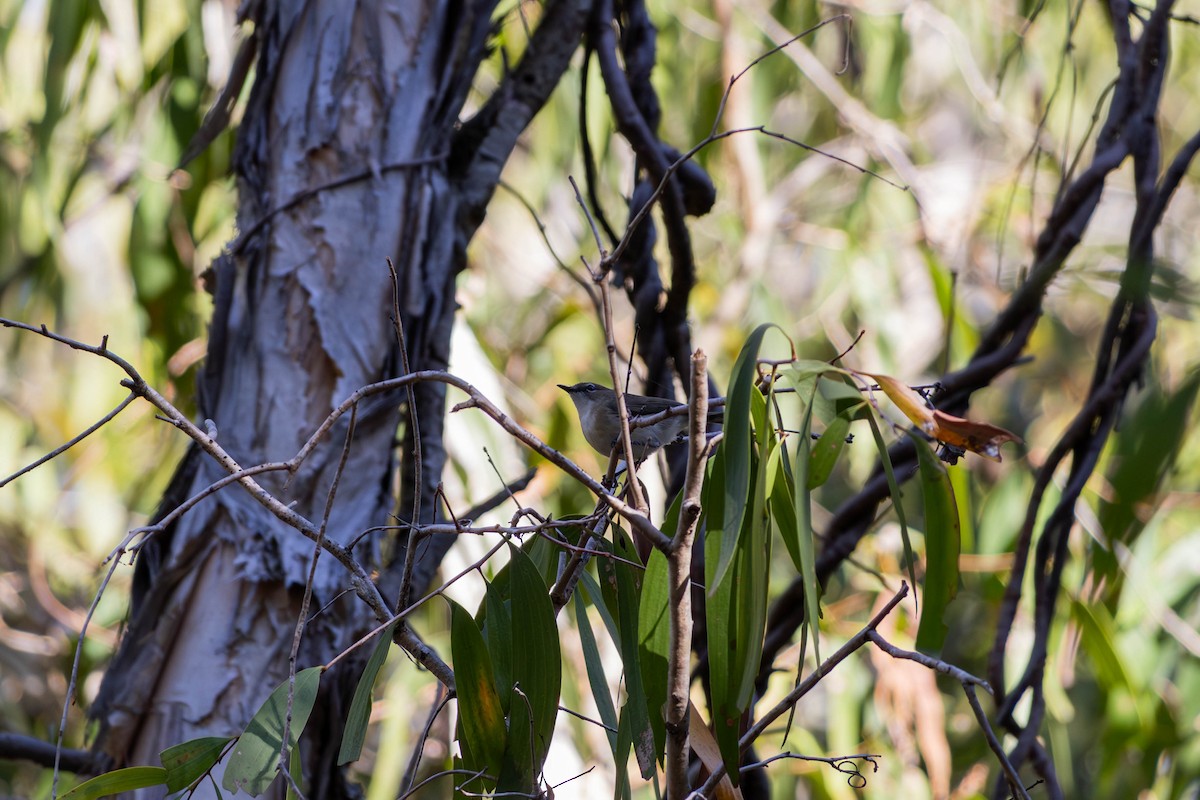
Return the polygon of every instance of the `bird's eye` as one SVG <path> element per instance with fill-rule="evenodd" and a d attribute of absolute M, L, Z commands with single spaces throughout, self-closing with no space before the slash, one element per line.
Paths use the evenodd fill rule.
<path fill-rule="evenodd" d="M 597 388 L 595 384 L 589 383 L 584 386 L 585 391 L 590 392 L 588 393 L 594 392 Z"/>

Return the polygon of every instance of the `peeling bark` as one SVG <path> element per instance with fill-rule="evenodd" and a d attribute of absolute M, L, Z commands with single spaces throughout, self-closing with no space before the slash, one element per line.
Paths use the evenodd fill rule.
<path fill-rule="evenodd" d="M 455 274 L 463 266 L 463 253 L 444 220 L 454 220 L 448 149 L 457 115 L 479 62 L 491 12 L 490 4 L 293 2 L 277 1 L 253 9 L 259 55 L 253 92 L 238 138 L 239 236 L 214 270 L 216 304 L 200 393 L 201 416 L 215 421 L 220 442 L 245 465 L 290 458 L 337 403 L 359 386 L 398 374 L 387 257 L 400 271 L 401 303 L 413 369 L 445 367 Z M 123 764 L 157 764 L 161 749 L 197 736 L 235 734 L 287 673 L 289 651 L 314 545 L 285 527 L 234 486 L 207 500 L 147 547 L 139 560 L 129 631 L 107 675 L 93 715 L 101 722 L 97 746 Z M 387 397 L 359 410 L 353 448 L 328 525 L 328 536 L 344 544 L 372 525 L 386 524 L 396 501 L 389 491 L 400 397 Z M 299 667 L 324 663 L 376 622 L 350 591 L 323 609 L 349 586 L 348 574 L 327 556 L 316 568 L 311 618 L 301 647 Z M 320 521 L 346 433 L 343 423 L 295 475 L 264 475 L 262 483 L 308 518 Z M 305 758 L 312 796 L 338 797 L 350 794 L 325 756 L 335 754 L 343 714 L 336 696 L 315 713 Z M 219 468 L 194 452 L 186 458 L 162 503 L 164 512 L 218 478 Z M 443 460 L 431 435 L 427 469 L 438 474 Z M 347 664 L 349 681 L 327 675 L 324 686 L 350 685 L 361 664 Z M 355 548 L 365 562 L 379 549 L 370 538 Z M 440 396 L 421 412 L 441 417 Z"/>

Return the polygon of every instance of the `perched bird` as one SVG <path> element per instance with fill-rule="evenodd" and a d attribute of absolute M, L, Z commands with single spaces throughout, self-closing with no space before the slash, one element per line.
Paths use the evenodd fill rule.
<path fill-rule="evenodd" d="M 688 425 L 688 417 L 685 404 L 663 398 L 642 396 L 626 393 L 624 397 L 629 416 L 631 440 L 634 458 L 639 462 L 660 448 L 685 438 Z M 587 382 L 570 385 L 557 384 L 570 396 L 576 407 L 586 441 L 595 449 L 608 456 L 619 443 L 621 431 L 616 394 L 611 388 Z M 680 409 L 679 413 L 669 415 L 642 427 L 638 423 L 673 409 Z M 708 422 L 721 423 L 724 409 L 718 408 L 708 412 Z"/>

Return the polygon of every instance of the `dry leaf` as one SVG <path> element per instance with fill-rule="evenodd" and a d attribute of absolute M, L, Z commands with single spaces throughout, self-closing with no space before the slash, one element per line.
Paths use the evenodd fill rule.
<path fill-rule="evenodd" d="M 902 413 L 926 434 L 933 435 L 936 425 L 933 410 L 929 408 L 924 397 L 906 384 L 896 379 L 886 375 L 853 371 L 858 374 L 871 379 L 876 382 Z"/>
<path fill-rule="evenodd" d="M 1021 443 L 1021 439 L 1011 432 L 999 427 L 954 416 L 938 410 L 929 408 L 924 397 L 905 383 L 886 375 L 852 371 L 857 374 L 875 381 L 901 412 L 926 434 L 944 444 L 973 452 L 995 461 L 1001 461 L 999 448 L 1003 443 L 1011 441 Z"/>
<path fill-rule="evenodd" d="M 999 446 L 1010 441 L 1021 443 L 1020 437 L 1002 428 L 985 423 L 981 423 L 950 415 L 935 409 L 932 413 L 935 423 L 935 430 L 930 434 L 942 443 L 968 450 L 995 461 L 1001 461 Z"/>

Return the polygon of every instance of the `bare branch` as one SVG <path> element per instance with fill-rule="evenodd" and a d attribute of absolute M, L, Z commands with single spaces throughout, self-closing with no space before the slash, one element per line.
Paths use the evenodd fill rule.
<path fill-rule="evenodd" d="M 0 480 L 0 488 L 56 457 L 80 442 L 116 417 L 136 398 L 136 394 L 130 393 L 114 409 L 94 424 L 62 445 L 14 473 Z"/>

